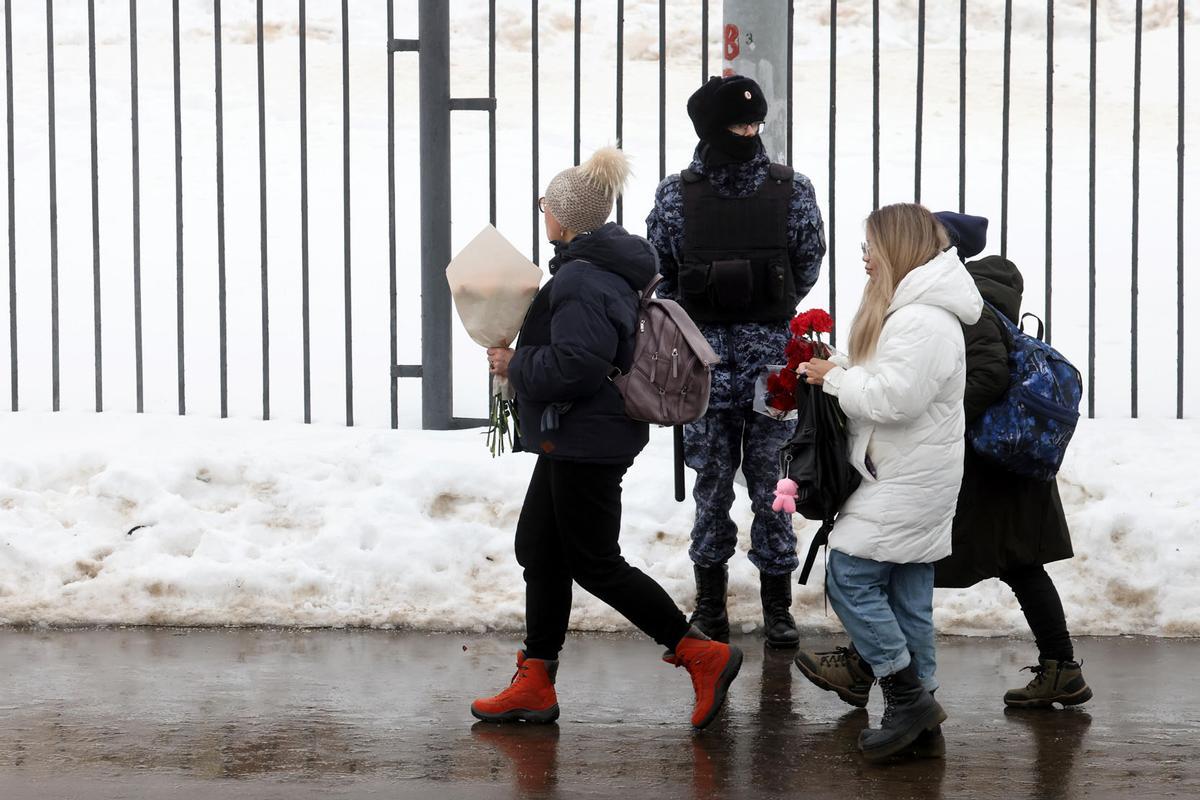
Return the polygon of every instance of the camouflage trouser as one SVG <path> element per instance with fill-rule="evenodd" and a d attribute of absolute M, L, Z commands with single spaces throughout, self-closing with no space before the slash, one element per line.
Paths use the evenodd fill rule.
<path fill-rule="evenodd" d="M 703 567 L 726 563 L 735 551 L 738 530 L 729 513 L 734 499 L 734 477 L 740 464 L 747 481 L 754 514 L 749 559 L 761 572 L 774 575 L 791 573 L 798 567 L 797 542 L 789 515 L 771 511 L 775 487 L 779 478 L 778 451 L 794 432 L 795 421 L 779 422 L 749 409 L 709 410 L 704 418 L 684 427 L 685 464 L 698 472 L 693 494 L 696 505 L 696 516 L 689 553 L 694 563 Z"/>

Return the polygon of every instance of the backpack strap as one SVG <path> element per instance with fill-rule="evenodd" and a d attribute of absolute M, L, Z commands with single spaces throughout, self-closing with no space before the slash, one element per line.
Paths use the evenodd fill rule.
<path fill-rule="evenodd" d="M 1024 313 L 1021 317 L 1017 327 L 1023 331 L 1023 325 L 1026 318 L 1033 318 L 1037 323 L 1038 327 L 1036 337 L 1039 341 L 1044 341 L 1044 322 L 1038 317 L 1031 313 Z"/>
<path fill-rule="evenodd" d="M 661 273 L 657 273 L 651 280 L 649 284 L 643 289 L 640 295 L 640 301 L 643 306 L 651 299 L 655 291 L 665 278 Z"/>
<path fill-rule="evenodd" d="M 702 181 L 706 177 L 690 169 L 685 169 L 680 172 L 680 178 L 686 183 L 693 184 Z"/>
<path fill-rule="evenodd" d="M 822 525 L 814 537 L 809 549 L 799 577 L 798 583 L 802 586 L 806 584 L 819 550 L 823 546 L 827 547 L 829 534 L 833 527 L 833 520 L 826 520 Z"/>

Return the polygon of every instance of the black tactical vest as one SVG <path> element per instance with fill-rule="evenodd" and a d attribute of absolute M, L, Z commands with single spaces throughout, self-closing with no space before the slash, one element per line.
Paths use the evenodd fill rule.
<path fill-rule="evenodd" d="M 678 276 L 678 292 L 681 304 L 697 322 L 728 323 L 787 321 L 794 316 L 797 300 L 788 251 L 787 222 L 794 186 L 792 168 L 771 163 L 766 180 L 752 196 L 737 198 L 719 196 L 706 177 L 685 169 L 681 174 L 683 201 L 684 237 Z"/>

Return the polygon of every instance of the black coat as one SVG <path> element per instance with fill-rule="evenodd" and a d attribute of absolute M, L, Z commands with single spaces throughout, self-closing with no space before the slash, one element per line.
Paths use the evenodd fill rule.
<path fill-rule="evenodd" d="M 935 585 L 939 587 L 966 587 L 1018 567 L 1048 563 L 1073 557 L 1070 536 L 1056 481 L 1042 481 L 1015 475 L 979 457 L 967 443 L 964 472 L 952 534 L 952 554 L 935 565 Z M 1002 396 L 1009 383 L 1007 331 L 986 306 L 979 323 L 964 327 L 967 359 L 967 382 L 964 403 L 968 424 Z M 1015 322 L 1019 318 L 1023 278 L 1012 262 L 993 256 L 966 264 L 983 298 Z"/>
<path fill-rule="evenodd" d="M 657 273 L 657 257 L 650 243 L 611 222 L 558 248 L 549 268 L 553 276 L 538 292 L 528 313 L 508 372 L 515 391 L 520 429 L 518 449 L 562 459 L 598 463 L 629 463 L 648 442 L 648 425 L 627 417 L 622 397 L 608 377 L 614 366 L 626 371 L 632 362 L 639 294 Z"/>

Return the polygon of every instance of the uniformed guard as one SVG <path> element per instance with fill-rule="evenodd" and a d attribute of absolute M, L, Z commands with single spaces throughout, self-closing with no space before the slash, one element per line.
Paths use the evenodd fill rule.
<path fill-rule="evenodd" d="M 708 415 L 684 429 L 685 463 L 698 472 L 693 494 L 697 509 L 690 551 L 697 584 L 697 604 L 691 621 L 712 637 L 726 642 L 730 631 L 726 610 L 727 562 L 736 549 L 737 527 L 729 515 L 734 498 L 733 481 L 739 465 L 746 477 L 754 512 L 749 558 L 760 573 L 761 598 L 768 644 L 778 647 L 796 647 L 799 638 L 791 612 L 791 573 L 797 568 L 796 539 L 789 516 L 772 511 L 773 492 L 778 479 L 777 452 L 793 432 L 794 423 L 772 419 L 753 410 L 755 382 L 768 366 L 786 364 L 784 351 L 790 336 L 788 324 L 801 300 L 816 282 L 825 249 L 823 223 L 810 180 L 786 166 L 770 162 L 759 135 L 768 111 L 765 96 L 756 82 L 744 76 L 712 77 L 688 100 L 688 112 L 700 140 L 689 168 L 664 180 L 657 189 L 655 206 L 647 220 L 648 238 L 658 250 L 665 280 L 658 292 L 680 302 L 701 328 L 721 360 L 714 371 Z"/>

